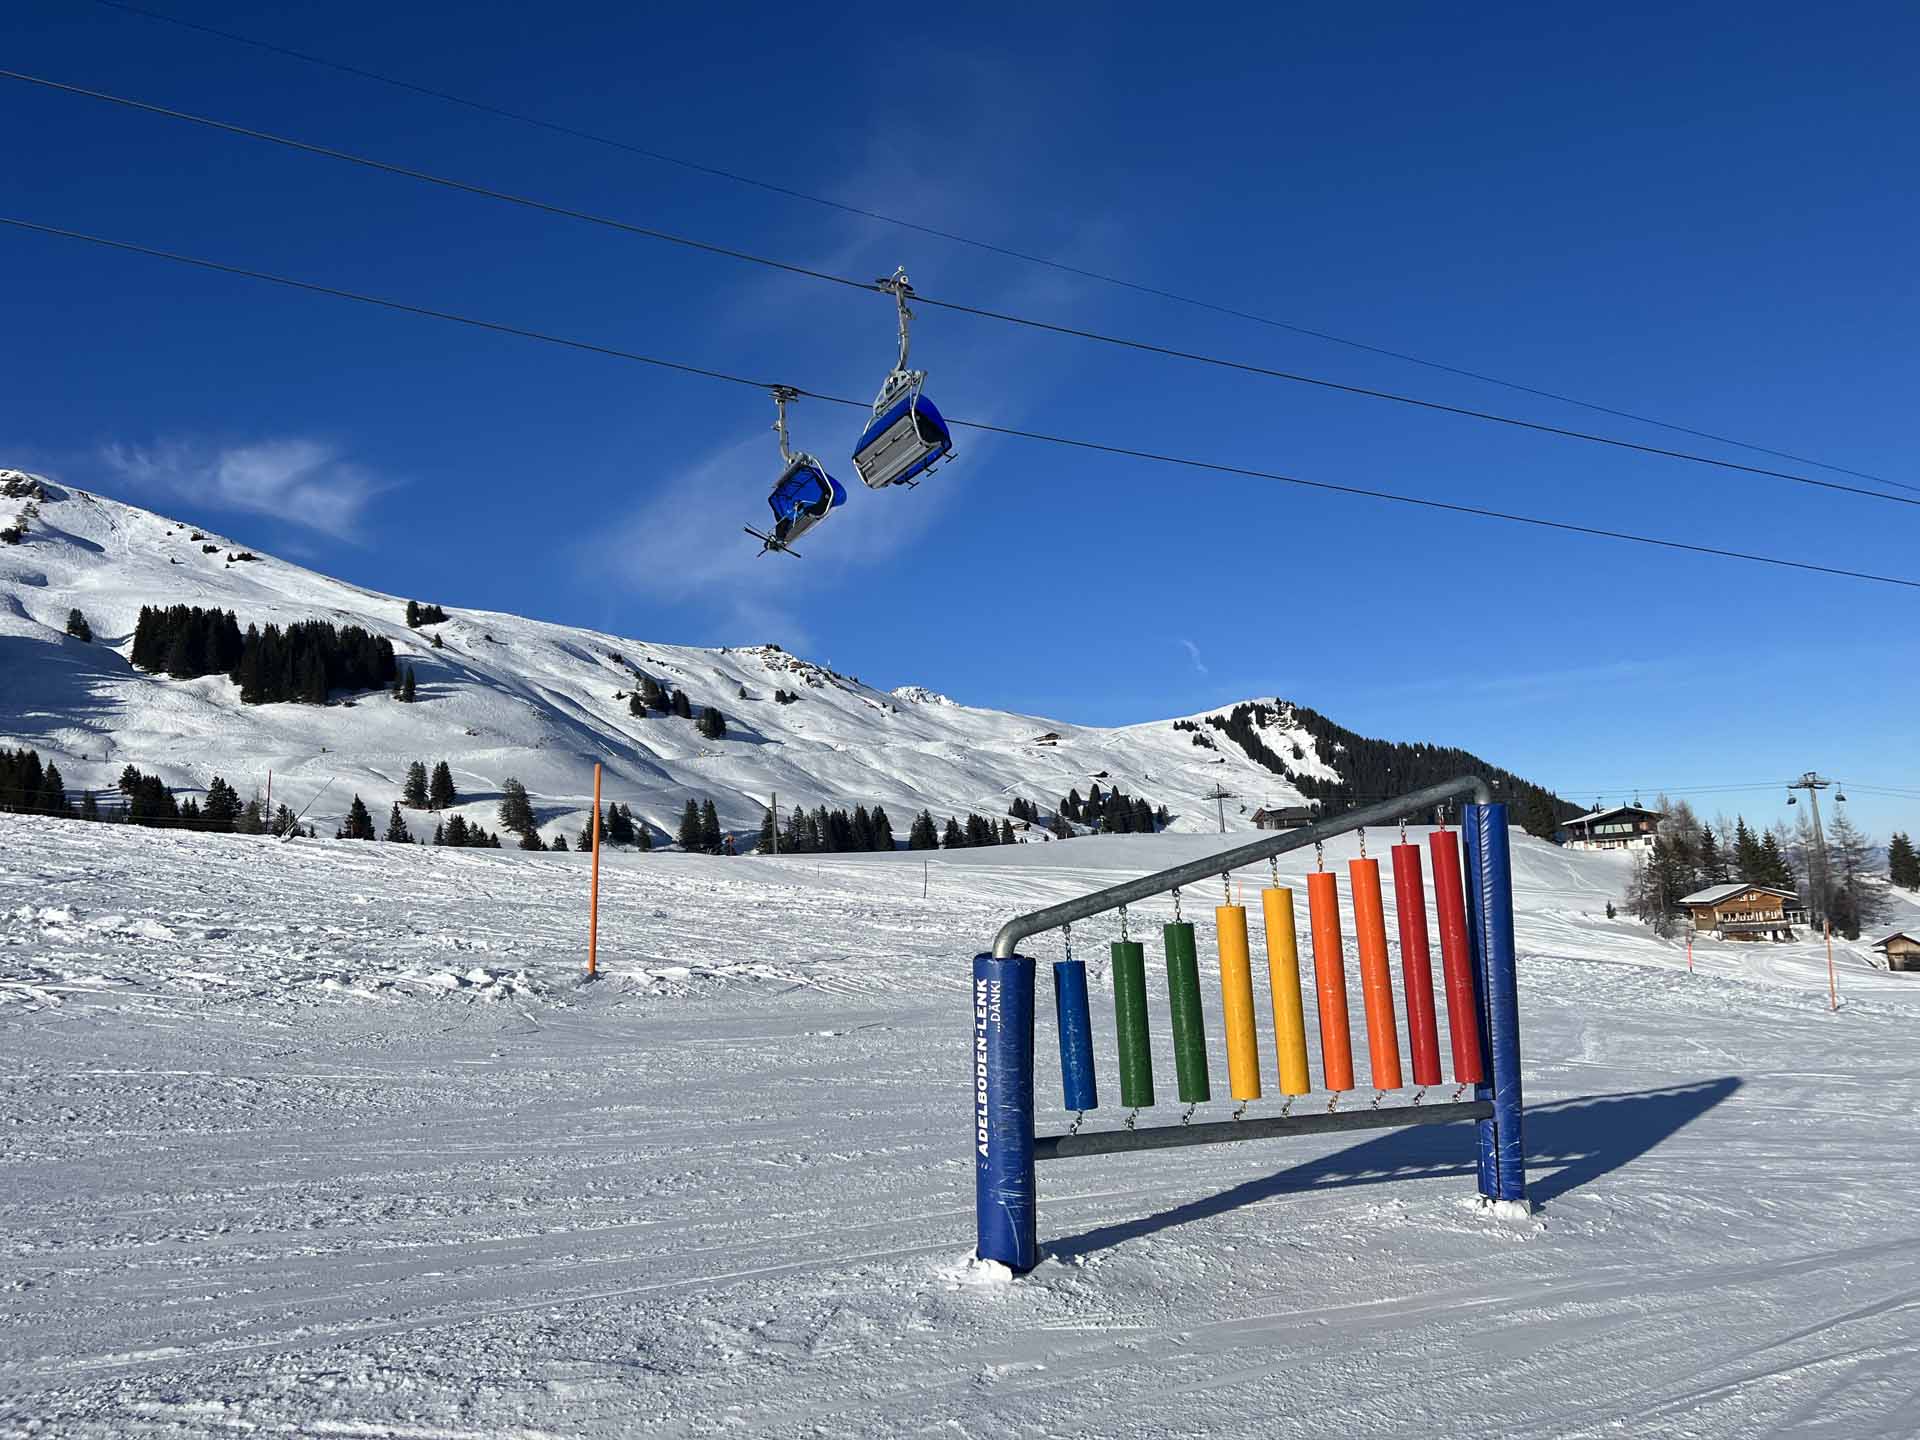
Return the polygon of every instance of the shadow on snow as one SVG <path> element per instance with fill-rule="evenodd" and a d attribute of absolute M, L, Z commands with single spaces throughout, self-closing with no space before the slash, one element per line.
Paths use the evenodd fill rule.
<path fill-rule="evenodd" d="M 1639 1158 L 1738 1091 L 1740 1079 L 1728 1076 L 1685 1085 L 1542 1104 L 1525 1110 L 1524 1131 L 1528 1154 L 1529 1196 L 1536 1205 L 1544 1205 Z M 1474 1129 L 1465 1123 L 1398 1130 L 1153 1215 L 1064 1236 L 1045 1244 L 1049 1254 L 1062 1258 L 1093 1252 L 1285 1194 L 1415 1179 L 1458 1177 L 1470 1180 L 1476 1175 Z"/>

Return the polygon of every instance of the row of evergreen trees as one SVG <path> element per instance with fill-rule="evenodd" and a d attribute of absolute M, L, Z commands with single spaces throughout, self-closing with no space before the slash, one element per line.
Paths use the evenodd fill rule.
<path fill-rule="evenodd" d="M 954 849 L 1017 843 L 1017 838 L 1009 819 L 1003 818 L 997 820 L 972 813 L 967 816 L 964 826 L 950 815 L 943 830 L 937 830 L 930 811 L 923 810 L 909 828 L 908 850 Z"/>
<path fill-rule="evenodd" d="M 820 806 L 811 811 L 799 806 L 789 812 L 780 835 L 778 849 L 783 854 L 873 852 L 890 852 L 897 847 L 890 819 L 883 807 L 857 805 L 852 812 Z M 774 818 L 771 811 L 765 811 L 756 844 L 762 853 L 774 851 Z"/>
<path fill-rule="evenodd" d="M 302 621 L 285 627 L 249 625 L 243 635 L 233 612 L 180 605 L 165 608 L 141 607 L 130 656 L 135 667 L 181 680 L 223 673 L 240 687 L 240 700 L 251 705 L 285 701 L 324 705 L 331 690 L 366 690 L 384 688 L 401 680 L 392 643 L 356 625 L 337 627 L 325 621 Z"/>
<path fill-rule="evenodd" d="M 1153 833 L 1170 823 L 1170 814 L 1163 803 L 1157 810 L 1144 798 L 1130 797 L 1117 786 L 1103 792 L 1097 781 L 1090 788 L 1088 796 L 1083 800 L 1075 788 L 1061 800 L 1057 813 L 1059 820 L 1086 825 L 1101 833 Z M 1064 836 L 1073 833 L 1069 826 L 1056 826 L 1054 833 Z"/>

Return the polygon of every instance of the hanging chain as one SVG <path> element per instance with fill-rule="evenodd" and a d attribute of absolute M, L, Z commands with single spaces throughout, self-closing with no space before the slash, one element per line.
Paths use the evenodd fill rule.
<path fill-rule="evenodd" d="M 1292 1106 L 1294 1102 L 1294 1097 L 1288 1096 L 1284 1103 L 1281 1113 L 1281 1118 L 1287 1118 L 1290 1114 Z"/>
<path fill-rule="evenodd" d="M 1129 942 L 1127 907 L 1123 904 L 1119 908 L 1119 912 L 1121 935 L 1122 944 Z"/>
<path fill-rule="evenodd" d="M 1243 1100 L 1233 1113 L 1232 1118 L 1235 1122 L 1243 1119 L 1247 1108 L 1247 1101 Z"/>
<path fill-rule="evenodd" d="M 1269 859 L 1271 882 L 1273 888 L 1279 888 L 1279 881 L 1276 856 L 1270 856 Z"/>
<path fill-rule="evenodd" d="M 1399 836 L 1400 844 L 1404 846 L 1407 842 L 1407 830 L 1405 817 L 1399 821 Z"/>
<path fill-rule="evenodd" d="M 1068 1132 L 1069 1136 L 1077 1134 L 1085 1117 L 1086 1112 L 1083 1110 L 1077 1112 Z"/>
<path fill-rule="evenodd" d="M 1174 923 L 1182 923 L 1181 896 L 1179 886 L 1174 886 L 1171 891 L 1174 909 L 1173 911 Z"/>
<path fill-rule="evenodd" d="M 1194 1102 L 1189 1104 L 1187 1109 L 1180 1122 L 1182 1126 L 1186 1126 L 1190 1124 L 1198 1102 Z"/>
<path fill-rule="evenodd" d="M 1371 1104 L 1369 1108 L 1375 1110 L 1379 1109 L 1382 1101 L 1385 1097 L 1386 1091 L 1376 1090 Z"/>
<path fill-rule="evenodd" d="M 1135 1107 L 1126 1115 L 1124 1123 L 1124 1128 L 1128 1131 L 1133 1131 L 1135 1128 L 1135 1121 L 1139 1111 L 1139 1107 Z"/>
<path fill-rule="evenodd" d="M 1333 1113 L 1336 1109 L 1340 1098 L 1340 1091 L 1333 1092 L 1329 1102 L 1328 1109 L 1329 1114 Z"/>
<path fill-rule="evenodd" d="M 1466 1088 L 1466 1084 L 1462 1083 L 1457 1085 L 1450 1099 L 1450 1103 L 1454 1103 L 1459 1101 Z"/>
<path fill-rule="evenodd" d="M 1222 876 L 1223 890 L 1223 904 L 1231 906 L 1233 902 L 1231 872 L 1223 872 Z"/>
<path fill-rule="evenodd" d="M 1324 861 L 1323 846 L 1321 842 L 1316 840 L 1314 845 L 1315 859 L 1315 867 L 1317 872 L 1324 870 Z"/>
<path fill-rule="evenodd" d="M 1421 1087 L 1417 1089 L 1412 1101 L 1413 1106 L 1418 1106 L 1422 1103 L 1425 1091 L 1425 1087 Z"/>
<path fill-rule="evenodd" d="M 1359 852 L 1359 858 L 1364 861 L 1366 858 L 1366 841 L 1364 827 L 1357 829 Z"/>
<path fill-rule="evenodd" d="M 1065 950 L 1065 961 L 1070 965 L 1073 961 L 1071 930 L 1071 921 L 1063 924 L 1063 938 Z"/>

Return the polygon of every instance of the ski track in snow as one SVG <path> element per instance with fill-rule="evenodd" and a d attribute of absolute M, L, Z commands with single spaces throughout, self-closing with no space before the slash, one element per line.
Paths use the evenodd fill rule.
<path fill-rule="evenodd" d="M 582 986 L 586 858 L 198 836 L 0 816 L 0 1435 L 187 1436 L 253 1433 L 406 1437 L 1030 1434 L 1060 1435 L 1910 1436 L 1920 1430 L 1920 1244 L 1898 1209 L 1920 1159 L 1911 1058 L 1920 980 L 1871 969 L 1864 946 L 1839 947 L 1843 1009 L 1828 1014 L 1823 947 L 1698 945 L 1691 977 L 1681 949 L 1598 913 L 1625 877 L 1621 862 L 1515 840 L 1533 1219 L 1500 1223 L 1475 1211 L 1465 1126 L 1062 1162 L 1041 1167 L 1043 1263 L 1026 1281 L 989 1284 L 972 1275 L 968 961 L 1008 914 L 1228 843 L 1207 837 L 1120 837 L 952 854 L 726 860 L 665 854 L 608 857 L 602 905 L 603 981 Z M 1040 939 L 1042 1129 L 1062 1128 L 1044 964 L 1060 952 Z M 1075 932 L 1093 975 L 1096 1033 L 1111 1034 L 1102 926 Z M 1224 1079 L 1216 976 L 1204 941 L 1212 1061 Z M 1170 917 L 1152 903 L 1132 912 L 1139 934 Z M 1156 1069 L 1172 1066 L 1164 1023 L 1156 1023 Z"/>

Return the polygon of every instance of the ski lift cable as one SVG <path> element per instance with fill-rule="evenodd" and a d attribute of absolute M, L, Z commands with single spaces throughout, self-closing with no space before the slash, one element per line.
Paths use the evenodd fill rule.
<path fill-rule="evenodd" d="M 94 0 L 106 8 L 219 38 L 225 41 L 622 152 L 1083 278 L 1448 374 L 1690 436 L 1918 493 L 1920 486 L 1593 401 L 1171 290 L 863 207 L 433 87 L 118 0 Z"/>
<path fill-rule="evenodd" d="M 1350 485 L 979 421 L 951 420 L 950 424 L 981 432 L 1217 474 L 1270 481 L 1318 491 L 1409 505 L 1431 510 L 1752 563 L 1920 590 L 1920 580 L 1658 537 L 1368 487 Z M 396 311 L 768 391 L 776 383 L 471 316 L 12 217 L 0 216 L 0 225 L 53 236 Z M 869 402 L 788 386 L 797 395 L 868 411 Z"/>
<path fill-rule="evenodd" d="M 932 297 L 915 291 L 918 302 L 998 322 L 1162 357 L 1485 422 L 1560 438 L 1920 508 L 1920 494 L 1911 497 L 1782 470 L 1545 423 L 1163 345 Z M 861 280 L 644 225 L 425 171 L 420 169 L 112 93 L 1 68 L 3 78 L 196 125 L 467 194 L 860 291 L 885 293 L 890 282 Z"/>

